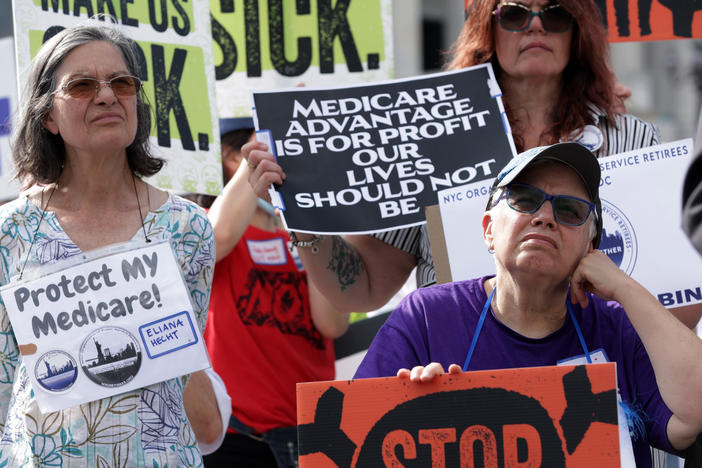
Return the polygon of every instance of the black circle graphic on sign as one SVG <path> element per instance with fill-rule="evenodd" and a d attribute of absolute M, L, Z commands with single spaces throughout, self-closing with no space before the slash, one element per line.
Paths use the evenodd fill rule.
<path fill-rule="evenodd" d="M 70 388 L 76 382 L 78 371 L 77 361 L 65 351 L 54 350 L 45 353 L 37 360 L 34 370 L 35 377 L 43 389 L 53 392 L 61 392 Z"/>
<path fill-rule="evenodd" d="M 131 381 L 139 371 L 142 358 L 142 352 L 136 338 L 125 329 L 117 327 L 103 327 L 91 333 L 82 343 L 80 353 L 81 367 L 90 380 L 104 387 L 116 387 L 124 385 Z"/>

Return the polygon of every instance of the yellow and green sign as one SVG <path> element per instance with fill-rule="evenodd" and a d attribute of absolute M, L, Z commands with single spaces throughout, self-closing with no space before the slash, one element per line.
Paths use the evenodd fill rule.
<path fill-rule="evenodd" d="M 151 0 L 138 2 L 121 0 L 36 0 L 29 2 L 15 0 L 13 6 L 15 17 L 15 39 L 20 80 L 32 58 L 46 40 L 64 28 L 93 21 L 112 24 L 137 42 L 138 74 L 144 84 L 144 91 L 152 110 L 152 141 L 155 153 L 168 161 L 163 170 L 154 177 L 154 182 L 162 188 L 182 192 L 193 192 L 217 194 L 221 191 L 220 149 L 215 102 L 214 67 L 208 5 L 204 2 L 181 0 Z"/>
<path fill-rule="evenodd" d="M 304 85 L 308 87 L 322 87 L 337 86 L 341 83 L 353 84 L 392 78 L 392 57 L 391 0 L 210 0 L 219 114 L 223 117 L 240 117 L 252 115 L 249 90 L 266 89 Z"/>

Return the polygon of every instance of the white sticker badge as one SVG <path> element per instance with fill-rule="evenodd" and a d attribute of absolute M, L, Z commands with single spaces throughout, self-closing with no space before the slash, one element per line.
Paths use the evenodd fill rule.
<path fill-rule="evenodd" d="M 252 261 L 256 264 L 261 265 L 283 265 L 287 263 L 286 248 L 283 239 L 277 239 L 263 240 L 261 241 L 247 240 L 247 244 Z"/>

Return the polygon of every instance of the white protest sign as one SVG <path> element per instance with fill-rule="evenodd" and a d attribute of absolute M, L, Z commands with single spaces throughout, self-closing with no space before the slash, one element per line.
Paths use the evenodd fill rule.
<path fill-rule="evenodd" d="M 13 0 L 15 40 L 19 78 L 25 76 L 32 59 L 46 40 L 64 28 L 90 24 L 109 24 L 111 16 L 118 24 L 112 25 L 137 42 L 138 77 L 143 81 L 143 91 L 151 107 L 151 141 L 153 154 L 167 160 L 167 164 L 153 178 L 153 183 L 166 190 L 205 193 L 217 195 L 221 192 L 222 180 L 218 123 L 215 95 L 215 68 L 213 54 L 209 4 L 205 1 L 183 2 L 139 2 L 127 1 L 115 2 L 93 1 L 70 2 Z M 95 15 L 103 15 L 102 20 L 89 20 Z"/>
<path fill-rule="evenodd" d="M 438 197 L 445 242 L 449 261 L 451 280 L 456 281 L 478 277 L 490 273 L 494 273 L 495 269 L 493 257 L 487 252 L 487 247 L 483 241 L 481 221 L 488 198 L 493 179 L 491 179 L 439 191 Z"/>
<path fill-rule="evenodd" d="M 674 307 L 702 302 L 702 260 L 692 246 L 681 228 L 681 194 L 683 178 L 693 155 L 692 139 L 687 139 L 598 159 L 602 172 L 600 191 L 603 215 L 603 230 L 600 248 L 624 271 L 639 282 L 666 307 Z M 494 260 L 483 243 L 481 222 L 492 181 L 484 181 L 439 191 L 439 202 L 452 280 L 457 281 L 478 277 L 495 272 Z"/>
<path fill-rule="evenodd" d="M 14 169 L 10 145 L 10 137 L 12 126 L 12 121 L 17 105 L 17 87 L 14 70 L 15 59 L 13 42 L 11 38 L 1 38 L 0 43 L 0 61 L 6 68 L 6 73 L 0 73 L 0 200 L 7 200 L 17 197 L 19 190 L 19 184 L 13 179 Z"/>
<path fill-rule="evenodd" d="M 84 262 L 77 264 L 75 259 L 70 259 L 40 277 L 7 285 L 0 290 L 41 411 L 45 413 L 118 394 L 209 367 L 209 360 L 199 330 L 187 290 L 169 243 L 165 241 L 140 247 L 118 246 L 83 256 Z"/>

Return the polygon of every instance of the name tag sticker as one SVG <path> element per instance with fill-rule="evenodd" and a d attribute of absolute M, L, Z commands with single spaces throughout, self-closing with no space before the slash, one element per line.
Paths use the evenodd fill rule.
<path fill-rule="evenodd" d="M 197 334 L 194 326 L 187 312 L 184 311 L 165 318 L 143 325 L 139 329 L 142 341 L 146 350 L 148 357 L 152 359 L 192 345 L 198 342 Z"/>
<path fill-rule="evenodd" d="M 247 244 L 251 258 L 255 264 L 264 265 L 283 265 L 287 263 L 286 249 L 283 239 L 271 239 L 269 240 L 259 241 L 247 240 Z"/>
<path fill-rule="evenodd" d="M 605 363 L 609 362 L 609 360 L 604 349 L 601 348 L 590 352 L 590 358 L 593 364 L 600 363 Z M 588 364 L 586 357 L 583 353 L 582 355 L 572 357 L 561 360 L 557 362 L 557 365 L 577 365 Z"/>

